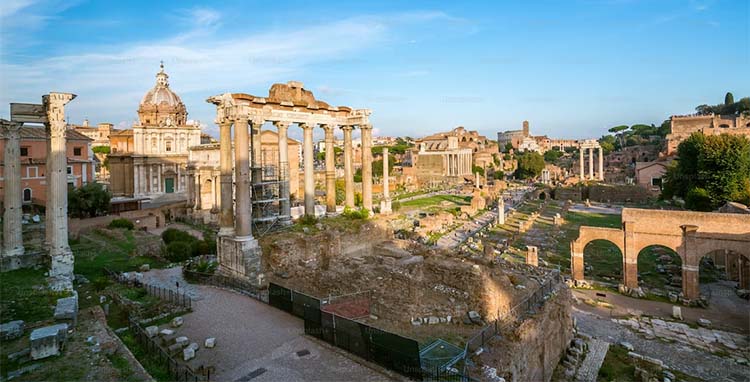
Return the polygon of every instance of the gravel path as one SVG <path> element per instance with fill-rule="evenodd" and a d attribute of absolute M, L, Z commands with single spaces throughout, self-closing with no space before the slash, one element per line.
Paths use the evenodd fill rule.
<path fill-rule="evenodd" d="M 705 351 L 684 345 L 663 342 L 658 340 L 648 340 L 643 337 L 612 321 L 608 318 L 603 318 L 591 313 L 586 312 L 574 307 L 574 315 L 580 330 L 596 338 L 612 343 L 617 343 L 624 341 L 631 343 L 635 348 L 634 352 L 662 360 L 670 368 L 705 380 L 716 381 L 750 381 L 750 367 L 737 364 L 731 359 L 720 357 Z"/>

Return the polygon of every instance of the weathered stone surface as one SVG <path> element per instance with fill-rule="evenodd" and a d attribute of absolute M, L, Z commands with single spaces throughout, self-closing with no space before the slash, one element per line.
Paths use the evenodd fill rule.
<path fill-rule="evenodd" d="M 173 318 L 173 320 L 171 322 L 172 327 L 176 327 L 175 328 L 179 327 L 183 324 L 184 320 L 181 316 L 180 316 Z"/>
<path fill-rule="evenodd" d="M 672 309 L 672 317 L 676 319 L 682 320 L 683 318 L 681 312 L 681 307 L 677 306 L 673 306 Z"/>
<path fill-rule="evenodd" d="M 21 337 L 23 333 L 25 326 L 25 322 L 21 320 L 17 320 L 15 321 L 11 321 L 0 325 L 0 338 L 5 340 L 9 340 Z"/>
<path fill-rule="evenodd" d="M 145 328 L 146 333 L 149 338 L 151 338 L 155 336 L 159 333 L 159 329 L 158 326 L 149 326 Z"/>
<path fill-rule="evenodd" d="M 185 336 L 180 336 L 175 339 L 175 344 L 177 344 L 181 346 L 186 346 L 188 343 L 188 338 Z"/>
<path fill-rule="evenodd" d="M 67 338 L 68 324 L 64 323 L 40 328 L 33 331 L 30 336 L 31 358 L 36 360 L 59 354 Z"/>
<path fill-rule="evenodd" d="M 160 335 L 165 336 L 169 336 L 174 334 L 174 331 L 170 329 L 165 328 L 160 331 Z"/>
<path fill-rule="evenodd" d="M 699 326 L 706 327 L 704 328 L 709 328 L 712 326 L 712 322 L 710 320 L 702 318 L 699 318 L 697 322 Z"/>
<path fill-rule="evenodd" d="M 620 346 L 621 346 L 630 352 L 634 351 L 634 347 L 631 343 L 623 341 L 624 342 L 620 342 Z"/>
<path fill-rule="evenodd" d="M 56 321 L 63 321 L 70 322 L 73 327 L 77 323 L 78 303 L 78 296 L 76 292 L 74 292 L 74 296 L 63 298 L 57 300 L 56 309 L 55 307 L 54 317 Z"/>
<path fill-rule="evenodd" d="M 193 349 L 195 351 L 199 350 L 199 345 L 195 342 L 191 343 L 187 346 L 187 349 Z"/>
<path fill-rule="evenodd" d="M 192 348 L 188 347 L 188 348 L 183 349 L 183 359 L 184 361 L 188 361 L 194 358 L 195 356 L 195 350 Z"/>
<path fill-rule="evenodd" d="M 214 348 L 216 345 L 216 339 L 212 337 L 205 339 L 204 346 L 206 348 Z"/>

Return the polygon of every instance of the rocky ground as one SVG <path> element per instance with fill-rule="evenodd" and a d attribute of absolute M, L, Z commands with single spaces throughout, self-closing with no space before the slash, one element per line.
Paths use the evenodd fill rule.
<path fill-rule="evenodd" d="M 671 342 L 665 339 L 654 338 L 649 339 L 646 333 L 637 332 L 615 320 L 597 315 L 574 307 L 574 314 L 579 330 L 599 339 L 612 343 L 626 342 L 632 345 L 634 352 L 661 360 L 668 368 L 677 370 L 686 374 L 710 381 L 747 381 L 750 374 L 750 367 L 739 363 L 733 358 L 725 353 L 713 353 L 709 351 L 695 346 L 691 343 Z M 674 328 L 679 332 L 673 332 L 675 336 L 679 337 L 683 334 L 685 329 L 681 324 Z M 666 324 L 665 331 L 671 331 Z"/>

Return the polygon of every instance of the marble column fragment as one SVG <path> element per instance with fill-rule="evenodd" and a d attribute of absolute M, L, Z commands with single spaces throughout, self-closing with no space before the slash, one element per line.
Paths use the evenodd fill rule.
<path fill-rule="evenodd" d="M 345 185 L 345 206 L 347 207 L 354 208 L 354 192 L 353 169 L 353 158 L 352 135 L 353 126 L 340 126 L 344 134 L 344 163 Z"/>
<path fill-rule="evenodd" d="M 221 196 L 220 215 L 220 226 L 219 235 L 224 236 L 230 236 L 234 234 L 234 227 L 233 168 L 231 128 L 232 130 L 232 121 L 225 121 L 220 124 L 220 192 Z"/>
<path fill-rule="evenodd" d="M 315 193 L 313 153 L 313 125 L 303 123 L 299 125 L 303 130 L 303 145 L 304 167 L 304 215 L 315 216 Z"/>
<path fill-rule="evenodd" d="M 389 151 L 388 147 L 384 147 L 383 150 L 383 199 L 381 202 L 380 213 L 384 214 L 388 214 L 392 212 L 392 204 L 390 196 L 389 183 Z"/>
<path fill-rule="evenodd" d="M 2 131 L 6 139 L 4 151 L 4 202 L 3 225 L 3 236 L 2 255 L 5 257 L 19 256 L 24 254 L 24 249 L 22 235 L 22 200 L 20 146 L 20 131 L 23 124 L 19 122 L 15 122 L 4 120 L 0 120 L 2 127 Z M 12 264 L 10 268 L 16 268 Z"/>
<path fill-rule="evenodd" d="M 372 211 L 372 182 L 373 184 L 372 175 L 372 125 L 360 125 L 361 132 L 362 148 L 362 188 L 363 206 L 367 211 Z"/>
<path fill-rule="evenodd" d="M 335 161 L 334 136 L 334 125 L 321 125 L 325 132 L 325 161 L 326 201 L 326 211 L 329 215 L 336 212 L 336 210 Z"/>
<path fill-rule="evenodd" d="M 288 151 L 288 130 L 289 124 L 285 122 L 276 122 L 275 125 L 278 130 L 279 169 L 280 191 L 280 210 L 279 212 L 281 221 L 288 224 L 291 220 L 290 187 L 290 181 L 289 177 L 290 169 Z"/>

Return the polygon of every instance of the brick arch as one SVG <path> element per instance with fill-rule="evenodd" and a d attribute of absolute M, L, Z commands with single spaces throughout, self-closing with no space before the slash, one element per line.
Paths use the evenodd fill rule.
<path fill-rule="evenodd" d="M 671 250 L 677 254 L 680 259 L 681 263 L 685 263 L 684 253 L 679 248 L 682 243 L 682 239 L 674 237 L 655 237 L 649 239 L 636 242 L 636 246 L 634 247 L 634 251 L 636 255 L 636 258 L 640 256 L 641 252 L 645 249 L 652 246 L 658 246 L 667 248 Z"/>
<path fill-rule="evenodd" d="M 575 241 L 571 242 L 571 269 L 573 280 L 584 280 L 584 271 L 583 252 L 586 246 L 591 242 L 595 240 L 604 240 L 612 243 L 618 248 L 622 256 L 623 262 L 625 261 L 626 255 L 624 244 L 623 230 L 612 228 L 581 226 L 579 229 L 579 236 Z M 625 267 L 623 263 L 623 274 L 625 271 Z"/>

